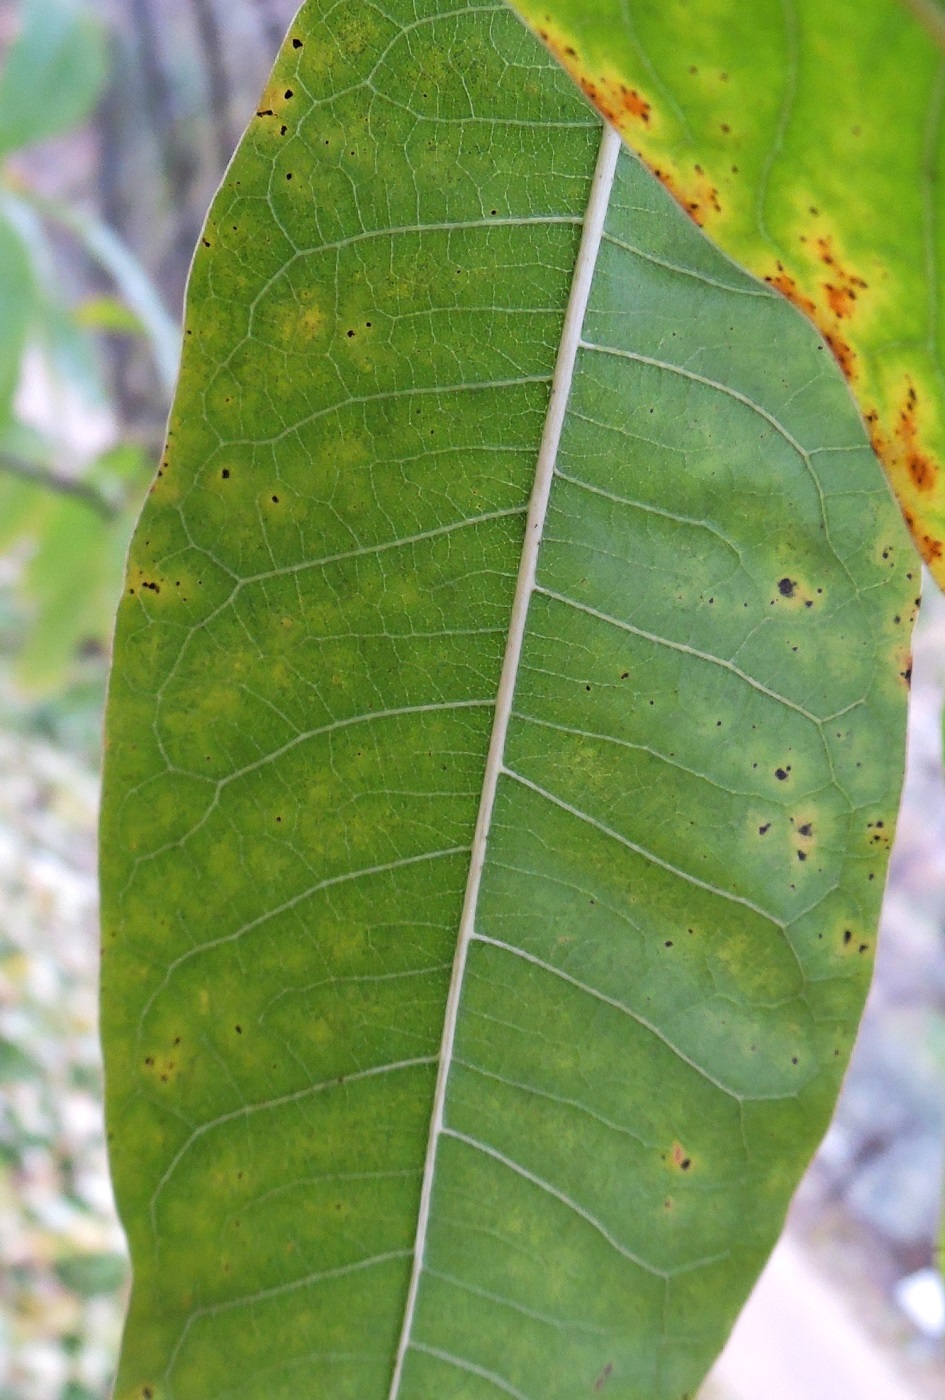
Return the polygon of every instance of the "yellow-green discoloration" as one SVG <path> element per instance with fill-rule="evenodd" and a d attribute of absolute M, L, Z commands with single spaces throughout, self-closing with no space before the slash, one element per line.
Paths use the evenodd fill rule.
<path fill-rule="evenodd" d="M 182 373 L 165 456 L 134 541 L 116 637 L 103 802 L 103 1021 L 112 1166 L 135 1272 L 116 1400 L 390 1400 L 470 1400 L 499 1392 L 545 1399 L 675 1400 L 694 1395 L 777 1236 L 789 1199 L 828 1121 L 866 993 L 879 903 L 903 767 L 906 653 L 918 565 L 838 368 L 806 320 L 706 241 L 636 158 L 621 150 L 608 200 L 542 538 L 457 1019 L 415 1314 L 399 1390 L 392 1383 L 413 1257 L 437 1066 L 528 505 L 603 127 L 561 69 L 505 7 L 424 0 L 313 0 L 300 13 L 211 213 L 190 281 Z M 887 294 L 860 242 L 824 218 L 810 263 L 843 330 Z M 733 217 L 717 161 L 659 162 L 711 227 Z M 671 140 L 670 106 L 651 72 L 618 96 L 646 138 Z M 918 393 L 889 431 L 907 450 L 931 416 Z M 718 73 L 689 78 L 708 92 L 725 85 Z"/>
<path fill-rule="evenodd" d="M 941 585 L 945 583 L 945 371 L 939 344 L 945 228 L 940 220 L 937 190 L 945 157 L 941 121 L 945 88 L 939 26 L 930 26 L 899 0 L 836 0 L 826 9 L 815 0 L 637 0 L 631 7 L 614 0 L 515 0 L 521 12 L 588 97 L 723 250 L 789 298 L 818 328 L 850 384 L 920 553 Z"/>

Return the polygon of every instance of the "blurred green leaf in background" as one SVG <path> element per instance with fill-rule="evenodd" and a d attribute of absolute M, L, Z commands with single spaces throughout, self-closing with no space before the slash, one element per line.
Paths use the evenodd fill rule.
<path fill-rule="evenodd" d="M 108 38 L 100 18 L 81 0 L 27 0 L 18 7 L 18 25 L 0 75 L 0 413 L 0 580 L 14 601 L 2 649 L 12 654 L 18 688 L 32 696 L 46 696 L 76 683 L 86 662 L 93 660 L 98 689 L 131 525 L 142 500 L 151 466 L 150 445 L 122 438 L 103 375 L 102 344 L 104 335 L 145 338 L 150 346 L 158 383 L 168 397 L 176 371 L 180 332 L 146 273 L 122 239 L 89 209 L 47 197 L 35 187 L 30 173 L 37 143 L 69 134 L 88 118 L 102 94 L 108 74 Z"/>
<path fill-rule="evenodd" d="M 153 469 L 154 445 L 118 404 L 111 364 L 138 346 L 146 350 L 157 413 L 164 411 L 176 371 L 180 330 L 139 260 L 94 207 L 100 134 L 91 122 L 106 90 L 115 46 L 112 32 L 91 4 L 73 0 L 0 0 L 0 1089 L 0 1400 L 102 1400 L 110 1379 L 127 1264 L 107 1185 L 101 1117 L 101 1074 L 94 1007 L 97 954 L 93 827 L 98 783 L 86 763 L 97 751 L 107 652 L 130 530 Z"/>

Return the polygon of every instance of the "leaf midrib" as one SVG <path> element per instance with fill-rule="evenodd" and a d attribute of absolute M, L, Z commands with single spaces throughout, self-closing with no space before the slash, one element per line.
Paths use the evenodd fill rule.
<path fill-rule="evenodd" d="M 495 714 L 485 769 L 444 1022 L 423 1175 L 411 1274 L 388 1400 L 399 1400 L 406 1354 L 410 1346 L 430 1218 L 438 1143 L 444 1131 L 445 1104 L 468 954 L 474 934 L 474 923 L 499 777 L 501 773 L 524 639 L 529 605 L 536 584 L 537 564 L 559 446 L 589 299 L 622 142 L 616 131 L 605 123 L 591 187 L 552 379 L 550 397 L 538 455 L 516 586 L 510 614 L 508 638 L 496 698 Z"/>

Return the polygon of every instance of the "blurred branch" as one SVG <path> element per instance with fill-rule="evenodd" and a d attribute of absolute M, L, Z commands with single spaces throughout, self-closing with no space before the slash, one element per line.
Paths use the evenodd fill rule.
<path fill-rule="evenodd" d="M 207 81 L 209 102 L 209 112 L 213 125 L 215 153 L 221 173 L 232 156 L 234 144 L 229 127 L 229 85 L 223 57 L 221 31 L 212 0 L 189 0 L 202 50 Z"/>
<path fill-rule="evenodd" d="M 91 484 L 42 467 L 11 454 L 0 450 L 0 473 L 15 477 L 57 494 L 68 496 L 84 504 L 106 520 L 115 519 L 119 512 L 117 505 Z"/>
<path fill-rule="evenodd" d="M 254 0 L 254 8 L 257 12 L 264 37 L 273 59 L 278 52 L 285 37 L 286 25 L 278 15 L 273 13 L 269 0 Z"/>
<path fill-rule="evenodd" d="M 159 43 L 149 0 L 128 0 L 145 87 L 145 94 L 168 185 L 177 199 L 191 186 L 197 161 L 195 152 L 177 138 L 176 117 L 173 90 L 161 62 Z"/>

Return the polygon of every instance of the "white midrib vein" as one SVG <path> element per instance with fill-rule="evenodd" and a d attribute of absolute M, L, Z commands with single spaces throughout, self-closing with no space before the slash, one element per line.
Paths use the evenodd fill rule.
<path fill-rule="evenodd" d="M 611 194 L 621 142 L 615 130 L 605 125 L 590 193 L 552 381 L 550 399 L 539 450 L 518 577 L 510 617 L 509 632 L 498 689 L 494 717 L 446 1008 L 422 1184 L 411 1276 L 388 1400 L 399 1400 L 405 1360 L 411 1340 L 428 1233 L 438 1145 L 443 1132 L 447 1085 L 453 1058 L 459 1008 L 470 944 L 472 938 L 498 781 L 502 769 L 514 693 L 523 646 L 529 604 L 535 588 L 538 558 L 558 452 L 583 326 Z"/>

